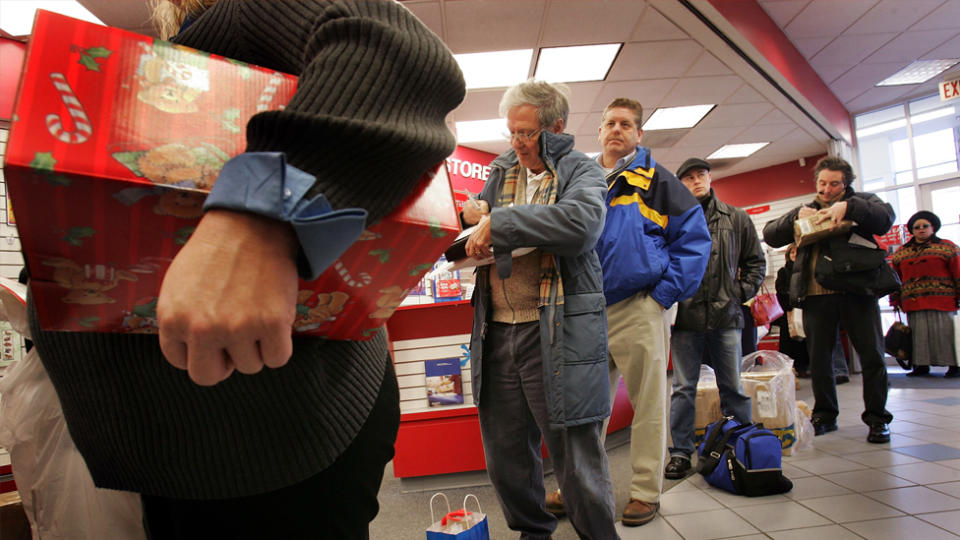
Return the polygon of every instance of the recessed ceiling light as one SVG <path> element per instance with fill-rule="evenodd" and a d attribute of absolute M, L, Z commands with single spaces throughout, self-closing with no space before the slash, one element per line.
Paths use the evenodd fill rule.
<path fill-rule="evenodd" d="M 540 52 L 534 78 L 549 82 L 575 82 L 604 80 L 621 47 L 620 43 L 608 44 L 544 48 Z"/>
<path fill-rule="evenodd" d="M 464 74 L 467 89 L 502 87 L 511 86 L 527 79 L 533 52 L 531 49 L 501 51 L 460 54 L 454 56 Z"/>
<path fill-rule="evenodd" d="M 689 128 L 694 126 L 717 105 L 714 104 L 699 105 L 663 108 L 658 108 L 642 126 L 642 130 L 656 130 Z"/>
<path fill-rule="evenodd" d="M 103 25 L 105 24 L 84 7 L 74 0 L 51 0 L 15 1 L 5 0 L 0 2 L 0 29 L 12 36 L 25 36 L 31 33 L 35 13 L 37 9 L 43 9 L 97 24 Z"/>
<path fill-rule="evenodd" d="M 749 156 L 769 144 L 769 142 L 763 142 L 761 143 L 729 144 L 722 147 L 707 157 L 707 160 L 714 159 L 723 159 L 743 157 Z"/>
<path fill-rule="evenodd" d="M 497 119 L 470 121 L 456 122 L 457 143 L 492 141 L 505 141 L 504 135 L 507 131 L 506 126 L 506 122 L 502 117 Z"/>
<path fill-rule="evenodd" d="M 915 61 L 910 64 L 896 73 L 876 84 L 876 86 L 887 86 L 917 84 L 922 83 L 932 78 L 960 62 L 960 59 L 942 59 L 940 60 L 921 60 Z"/>

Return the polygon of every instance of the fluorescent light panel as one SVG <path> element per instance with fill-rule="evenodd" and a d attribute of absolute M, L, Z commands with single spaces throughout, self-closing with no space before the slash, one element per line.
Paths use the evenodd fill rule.
<path fill-rule="evenodd" d="M 84 7 L 74 0 L 1 0 L 0 5 L 0 28 L 12 36 L 25 36 L 31 33 L 35 13 L 37 9 L 43 9 L 97 24 L 103 25 L 105 24 Z"/>
<path fill-rule="evenodd" d="M 698 105 L 664 108 L 658 108 L 642 127 L 643 130 L 658 130 L 688 128 L 695 126 L 698 122 L 716 106 L 715 104 Z"/>
<path fill-rule="evenodd" d="M 896 73 L 876 84 L 876 86 L 887 86 L 917 84 L 922 83 L 938 75 L 960 62 L 960 59 L 943 59 L 939 60 L 921 60 L 915 61 Z"/>
<path fill-rule="evenodd" d="M 535 73 L 535 79 L 551 82 L 575 82 L 603 80 L 609 70 L 621 47 L 621 43 L 592 45 L 544 48 L 540 52 Z"/>
<path fill-rule="evenodd" d="M 470 121 L 456 122 L 456 131 L 458 143 L 478 142 L 489 141 L 503 141 L 506 131 L 506 120 L 498 117 L 497 119 Z"/>
<path fill-rule="evenodd" d="M 511 86 L 527 79 L 533 52 L 532 48 L 531 49 L 515 50 L 459 54 L 454 56 L 464 74 L 467 89 L 503 87 Z"/>
<path fill-rule="evenodd" d="M 706 160 L 717 159 L 723 159 L 745 157 L 751 155 L 759 150 L 769 144 L 769 142 L 763 142 L 759 143 L 729 144 L 722 147 L 707 157 Z"/>

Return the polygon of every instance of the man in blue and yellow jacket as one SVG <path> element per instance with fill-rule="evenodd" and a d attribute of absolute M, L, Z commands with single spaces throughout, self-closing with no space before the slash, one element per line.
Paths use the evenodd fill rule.
<path fill-rule="evenodd" d="M 605 170 L 607 186 L 605 227 L 596 247 L 603 271 L 603 287 L 607 305 L 611 392 L 611 403 L 622 373 L 634 413 L 631 429 L 631 451 L 632 477 L 629 502 L 624 511 L 622 521 L 624 525 L 641 525 L 653 519 L 658 509 L 666 451 L 667 418 L 665 408 L 667 385 L 666 370 L 672 306 L 694 294 L 698 288 L 707 265 L 711 247 L 711 240 L 701 205 L 671 172 L 655 162 L 649 149 L 640 146 L 642 106 L 634 100 L 619 97 L 606 106 L 599 129 L 599 138 L 604 151 L 596 159 Z"/>

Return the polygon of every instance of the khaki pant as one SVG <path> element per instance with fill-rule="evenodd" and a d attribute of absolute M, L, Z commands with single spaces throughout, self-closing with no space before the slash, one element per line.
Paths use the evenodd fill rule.
<path fill-rule="evenodd" d="M 646 293 L 639 293 L 607 307 L 610 365 L 611 405 L 615 396 L 619 378 L 622 373 L 634 414 L 631 427 L 631 449 L 632 479 L 630 489 L 631 497 L 649 503 L 658 502 L 662 491 L 663 473 L 667 453 L 666 448 L 667 423 L 666 408 L 667 377 L 666 370 L 671 320 L 676 308 L 665 310 Z"/>

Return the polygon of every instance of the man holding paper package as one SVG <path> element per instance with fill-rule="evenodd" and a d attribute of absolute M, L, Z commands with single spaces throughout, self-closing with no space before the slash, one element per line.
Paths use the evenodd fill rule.
<path fill-rule="evenodd" d="M 466 226 L 477 225 L 466 245 L 466 256 L 478 259 L 494 255 L 495 264 L 479 267 L 473 298 L 475 312 L 471 343 L 473 382 L 488 470 L 509 527 L 521 533 L 521 538 L 549 538 L 558 520 L 545 509 L 540 437 L 545 441 L 560 487 L 569 495 L 567 508 L 573 525 L 582 536 L 597 539 L 618 538 L 614 526 L 614 501 L 608 463 L 601 437 L 603 421 L 609 415 L 606 326 L 600 262 L 594 248 L 605 220 L 603 172 L 593 160 L 573 149 L 573 136 L 563 133 L 569 109 L 564 87 L 530 79 L 507 90 L 500 103 L 500 114 L 506 117 L 512 149 L 496 158 L 477 206 L 466 204 L 461 217 Z M 512 259 L 514 249 L 531 247 L 536 250 Z"/>
<path fill-rule="evenodd" d="M 766 224 L 763 231 L 764 241 L 774 247 L 785 246 L 795 241 L 799 247 L 790 281 L 791 303 L 802 308 L 815 402 L 812 419 L 817 436 L 839 429 L 836 420 L 839 412 L 833 365 L 833 350 L 838 338 L 839 327 L 843 326 L 860 356 L 863 370 L 863 396 L 865 409 L 861 416 L 863 422 L 869 426 L 868 443 L 885 443 L 890 441 L 889 424 L 894 416 L 885 408 L 887 397 L 887 375 L 883 357 L 883 339 L 877 297 L 890 292 L 883 279 L 890 270 L 884 258 L 885 253 L 878 249 L 872 237 L 888 232 L 895 218 L 893 208 L 874 194 L 855 192 L 851 184 L 855 178 L 851 165 L 841 158 L 828 156 L 817 162 L 814 171 L 817 193 L 812 203 L 801 206 Z M 839 264 L 841 257 L 852 252 L 850 267 L 869 263 L 873 267 L 847 271 Z"/>
<path fill-rule="evenodd" d="M 313 279 L 336 256 L 330 245 L 348 246 L 367 225 L 389 213 L 412 191 L 420 178 L 453 150 L 455 142 L 443 119 L 465 96 L 462 73 L 446 46 L 398 2 L 366 0 L 280 2 L 178 0 L 164 5 L 180 32 L 172 38 L 175 43 L 300 76 L 296 93 L 284 109 L 257 113 L 246 125 L 247 149 L 224 166 L 206 202 L 204 217 L 166 273 L 157 307 L 160 336 L 63 332 L 40 329 L 31 303 L 31 329 L 38 349 L 59 396 L 69 429 L 98 487 L 142 493 L 145 526 L 150 538 L 367 538 L 369 523 L 378 512 L 377 496 L 385 464 L 391 459 L 400 416 L 397 384 L 382 329 L 370 341 L 339 341 L 291 335 L 297 301 L 297 278 Z M 330 215 L 311 231 L 289 218 L 304 211 Z M 317 205 L 321 193 L 336 211 Z"/>

